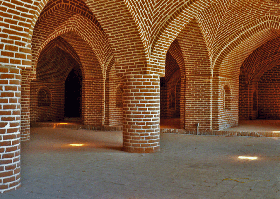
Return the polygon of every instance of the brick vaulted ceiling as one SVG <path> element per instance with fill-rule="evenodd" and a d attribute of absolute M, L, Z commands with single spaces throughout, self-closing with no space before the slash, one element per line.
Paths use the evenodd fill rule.
<path fill-rule="evenodd" d="M 247 58 L 243 63 L 241 67 L 241 73 L 245 73 L 243 74 L 248 78 L 247 81 L 252 81 L 256 80 L 257 81 L 263 74 L 265 72 L 275 66 L 279 64 L 280 56 L 280 47 L 279 49 L 280 43 L 280 37 L 277 38 L 267 42 L 263 45 L 254 51 Z"/>
<path fill-rule="evenodd" d="M 19 51 L 22 55 L 16 54 L 4 53 L 1 59 L 3 63 L 8 62 L 12 65 L 16 65 L 29 66 L 32 58 L 30 54 L 32 44 L 32 56 L 38 54 L 39 49 L 45 39 L 43 35 L 50 35 L 59 25 L 64 24 L 68 27 L 72 17 L 78 15 L 95 24 L 97 32 L 94 36 L 102 42 L 103 49 L 96 49 L 96 55 L 101 65 L 105 67 L 109 62 L 114 53 L 121 70 L 125 65 L 134 64 L 136 68 L 141 66 L 164 75 L 165 56 L 171 44 L 177 37 L 182 30 L 195 18 L 201 30 L 208 52 L 210 63 L 213 68 L 218 67 L 232 50 L 256 34 L 261 31 L 273 29 L 278 31 L 279 27 L 279 16 L 280 12 L 278 0 L 165 0 L 141 0 L 137 1 L 127 0 L 120 0 L 116 1 L 102 0 L 97 1 L 89 0 L 51 0 L 47 1 L 31 0 L 16 1 L 13 3 L 7 0 L 1 1 L 1 13 L 3 24 L 0 49 L 2 52 L 5 44 L 13 43 L 14 48 L 9 48 L 10 51 Z M 19 35 L 19 37 L 7 37 L 7 34 Z M 45 30 L 39 28 L 46 25 Z M 47 19 L 52 18 L 52 24 L 51 22 Z M 262 39 L 260 37 L 255 43 Z M 88 42 L 93 39 L 88 38 Z M 17 60 L 20 56 L 21 60 Z M 103 39 L 99 36 L 102 35 Z"/>

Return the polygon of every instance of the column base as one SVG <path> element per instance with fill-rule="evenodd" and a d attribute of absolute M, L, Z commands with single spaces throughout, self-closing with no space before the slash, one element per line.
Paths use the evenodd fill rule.
<path fill-rule="evenodd" d="M 18 183 L 14 182 L 14 183 L 10 185 L 10 188 L 9 185 L 0 185 L 0 194 L 8 192 L 19 189 L 21 186 L 21 182 Z"/>

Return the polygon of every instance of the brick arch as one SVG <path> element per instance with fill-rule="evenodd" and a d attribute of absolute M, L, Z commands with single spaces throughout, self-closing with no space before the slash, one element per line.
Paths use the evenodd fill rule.
<path fill-rule="evenodd" d="M 56 121 L 60 121 L 64 119 L 64 115 L 65 111 L 64 107 L 65 87 L 65 81 L 67 78 L 69 73 L 74 69 L 81 68 L 81 80 L 84 80 L 85 75 L 85 69 L 89 70 L 86 64 L 86 60 L 82 57 L 78 56 L 81 50 L 78 50 L 69 43 L 70 42 L 64 39 L 65 35 L 60 35 L 62 36 L 50 42 L 43 51 L 40 58 L 41 66 L 42 67 L 38 66 L 37 76 L 36 80 L 31 82 L 30 96 L 30 119 L 32 122 L 48 120 Z M 34 93 L 41 85 L 47 86 L 52 90 L 53 94 L 53 104 L 49 107 L 38 107 L 35 101 L 36 96 Z M 82 110 L 82 116 L 87 114 Z M 39 71 L 41 67 L 42 71 Z M 92 65 L 94 66 L 94 62 Z"/>
<path fill-rule="evenodd" d="M 41 12 L 40 16 L 41 17 L 37 20 L 40 21 L 44 20 L 44 18 L 60 9 L 65 9 L 70 10 L 76 13 L 78 13 L 86 18 L 87 18 L 95 23 L 95 24 L 101 28 L 100 24 L 98 22 L 84 1 L 78 0 L 59 0 L 61 1 L 53 0 L 49 0 L 47 4 L 46 4 Z"/>
<path fill-rule="evenodd" d="M 199 127 L 201 132 L 207 132 L 212 130 L 212 124 L 211 117 L 212 119 L 211 104 L 211 63 L 209 57 L 209 53 L 204 37 L 201 26 L 196 18 L 193 18 L 184 28 L 177 37 L 178 42 L 182 50 L 185 66 L 185 88 L 186 86 L 184 97 L 185 108 L 184 112 L 185 118 L 184 117 L 185 128 L 191 132 L 196 132 L 196 126 L 199 122 Z"/>
<path fill-rule="evenodd" d="M 99 62 L 93 50 L 86 41 L 74 32 L 69 31 L 58 36 L 68 44 L 68 49 L 71 47 L 74 52 L 70 54 L 77 56 L 82 73 L 82 113 L 81 117 L 85 125 L 91 125 L 95 127 L 97 126 L 101 126 L 103 121 L 104 107 L 103 99 L 104 95 L 103 86 L 104 85 L 103 78 L 102 70 Z M 67 71 L 63 71 L 67 74 L 63 76 L 65 80 L 72 69 L 73 68 L 69 68 Z M 93 103 L 91 103 L 91 99 L 95 99 Z M 64 83 L 59 83 L 60 86 Z M 64 89 L 59 87 L 62 91 Z M 37 116 L 32 116 L 33 118 Z M 64 48 L 60 46 L 64 50 Z M 61 112 L 63 113 L 63 109 Z"/>
<path fill-rule="evenodd" d="M 188 1 L 183 1 L 165 0 L 164 4 L 159 1 L 139 0 L 141 1 L 125 0 L 124 1 L 132 15 L 137 24 L 138 29 L 141 34 L 141 37 L 148 57 L 152 42 L 157 39 L 156 35 L 170 23 L 178 15 L 187 7 L 194 3 L 198 0 Z M 147 11 L 143 13 L 143 7 Z"/>
<path fill-rule="evenodd" d="M 177 39 L 175 39 L 172 43 L 169 49 L 168 50 L 168 51 L 171 55 L 176 61 L 178 64 L 179 65 L 181 74 L 184 74 L 185 72 L 185 64 L 181 48 L 179 43 Z"/>
<path fill-rule="evenodd" d="M 114 1 L 100 0 L 96 1 L 86 0 L 87 4 L 94 14 L 98 21 L 101 25 L 105 33 L 108 37 L 109 42 L 111 46 L 114 51 L 115 60 L 116 64 L 116 70 L 123 74 L 143 74 L 148 73 L 147 62 L 147 56 L 145 53 L 145 49 L 142 41 L 141 36 L 138 30 L 137 25 L 124 1 Z"/>
<path fill-rule="evenodd" d="M 176 38 L 172 43 L 168 51 L 178 64 L 180 68 L 180 74 L 181 78 L 177 81 L 180 81 L 180 128 L 185 128 L 185 91 L 186 87 L 185 68 L 185 63 L 181 48 L 178 40 Z"/>
<path fill-rule="evenodd" d="M 234 37 L 226 48 L 222 51 L 217 59 L 212 63 L 214 67 L 213 70 L 213 82 L 212 89 L 213 95 L 212 99 L 213 109 L 213 115 L 216 115 L 218 117 L 213 117 L 213 130 L 222 130 L 225 128 L 238 125 L 239 117 L 240 116 L 239 105 L 240 101 L 239 100 L 239 81 L 245 81 L 243 76 L 239 79 L 241 65 L 248 56 L 256 49 L 270 40 L 274 39 L 280 35 L 278 30 L 279 22 L 278 24 L 279 18 L 277 17 L 264 17 L 259 20 L 257 20 L 253 23 L 247 26 L 242 33 L 238 37 Z M 224 88 L 222 88 L 225 83 L 231 85 L 232 91 L 232 101 L 231 110 L 226 112 L 223 111 L 223 104 L 221 103 L 222 97 L 219 93 Z"/>
<path fill-rule="evenodd" d="M 168 50 L 168 49 L 171 44 L 185 27 L 198 15 L 201 11 L 209 6 L 211 2 L 207 0 L 203 1 L 198 1 L 194 0 L 186 2 L 182 5 L 176 9 L 160 27 L 154 34 L 155 34 L 154 38 L 151 44 L 150 57 L 149 61 L 152 67 L 162 75 L 164 74 L 164 61 L 165 57 L 164 56 Z"/>
<path fill-rule="evenodd" d="M 241 67 L 241 72 L 239 73 L 246 73 L 248 77 L 248 81 L 255 81 L 257 82 L 265 71 L 269 70 L 276 65 L 277 65 L 279 58 L 279 51 L 280 37 L 275 38 L 277 39 L 273 39 L 267 42 L 254 51 L 246 58 Z"/>
<path fill-rule="evenodd" d="M 57 37 L 48 43 L 40 53 L 38 60 L 39 62 L 41 57 L 41 56 L 46 53 L 54 47 L 55 47 L 55 46 L 60 48 L 71 55 L 80 65 L 80 61 L 79 57 L 71 45 L 70 45 L 63 39 L 59 36 Z"/>
<path fill-rule="evenodd" d="M 249 24 L 241 29 L 245 30 L 240 33 L 233 34 L 230 38 L 228 44 L 215 56 L 214 56 L 212 64 L 213 68 L 213 75 L 215 76 L 219 75 L 220 71 L 220 67 L 224 59 L 225 58 L 237 47 L 244 42 L 251 39 L 256 39 L 257 44 L 260 39 L 258 38 L 254 38 L 253 36 L 263 31 L 268 30 L 279 30 L 280 28 L 280 17 L 274 16 L 267 16 L 260 19 L 253 22 L 253 23 Z M 252 47 L 251 52 L 254 51 Z"/>
<path fill-rule="evenodd" d="M 77 63 L 81 69 L 83 77 L 84 75 L 85 77 L 85 69 L 82 63 L 81 62 L 80 58 L 75 50 L 69 43 L 59 36 L 49 42 L 40 53 L 39 55 L 38 62 L 36 69 L 36 75 L 38 78 L 38 65 L 40 63 L 40 59 L 42 59 L 46 53 L 47 55 L 48 53 L 56 48 L 58 48 L 62 50 L 62 52 L 64 52 L 70 55 Z M 64 71 L 61 77 L 65 81 L 73 66 L 70 65 L 68 65 L 72 67 L 67 67 Z M 38 79 L 37 77 L 36 79 Z"/>
<path fill-rule="evenodd" d="M 280 60 L 280 56 L 279 55 L 276 57 L 273 58 L 275 59 L 268 61 L 270 62 L 266 62 L 267 66 L 268 67 L 263 68 L 262 71 L 261 71 L 257 74 L 254 76 L 253 80 L 254 82 L 258 82 L 264 73 L 269 70 L 278 65 L 278 64 Z"/>
<path fill-rule="evenodd" d="M 252 52 L 245 60 L 240 68 L 239 87 L 239 94 L 240 92 L 239 101 L 239 119 L 254 119 L 258 118 L 263 111 L 259 112 L 259 110 L 254 103 L 254 91 L 256 91 L 264 100 L 264 98 L 268 99 L 267 95 L 269 91 L 278 92 L 277 90 L 278 86 L 272 87 L 268 86 L 266 89 L 261 86 L 260 85 L 264 82 L 259 80 L 261 80 L 264 74 L 266 74 L 266 78 L 270 76 L 267 74 L 277 74 L 279 60 L 280 58 L 279 51 L 279 47 L 280 37 L 276 38 L 268 41 L 264 44 Z M 272 84 L 269 85 L 276 85 L 277 81 L 274 82 L 272 75 L 269 80 Z M 274 71 L 272 72 L 265 73 L 268 71 Z M 265 104 L 262 100 L 261 104 Z M 277 77 L 277 75 L 273 77 Z"/>
<path fill-rule="evenodd" d="M 74 32 L 84 39 L 91 47 L 95 53 L 99 62 L 101 66 L 106 67 L 106 63 L 110 60 L 113 55 L 112 56 L 112 51 L 107 39 L 106 35 L 97 27 L 95 26 L 93 22 L 86 18 L 80 15 L 75 15 L 59 27 L 44 40 L 39 48 L 39 49 L 34 61 L 34 66 L 37 63 L 40 53 L 47 44 L 56 37 L 71 31 L 72 32 Z M 106 70 L 107 69 L 103 68 L 103 73 L 105 69 Z"/>
<path fill-rule="evenodd" d="M 67 32 L 60 36 L 71 45 L 79 57 L 84 71 L 82 85 L 83 83 L 82 90 L 82 120 L 85 125 L 91 125 L 95 127 L 103 126 L 102 125 L 104 118 L 104 94 L 105 96 L 104 89 L 104 80 L 103 75 L 100 64 L 93 50 L 86 41 L 74 32 Z M 92 103 L 92 99 L 95 99 Z"/>
<path fill-rule="evenodd" d="M 79 6 L 73 6 L 72 4 L 69 4 L 69 1 L 64 1 L 64 0 L 57 4 L 51 5 L 49 5 L 53 7 L 51 9 L 47 8 L 46 7 L 48 3 L 52 1 L 53 0 L 42 0 L 38 3 L 39 2 L 34 2 L 33 5 L 36 8 L 32 8 L 35 9 L 32 11 L 33 15 L 32 19 L 31 20 L 30 26 L 28 27 L 30 36 L 31 35 L 33 35 L 33 31 L 37 22 L 38 21 L 41 14 L 46 15 L 60 8 L 67 8 L 75 12 L 79 11 L 81 13 L 86 17 L 87 17 L 94 20 L 94 18 L 93 14 L 88 11 L 90 10 L 85 10 L 81 8 L 81 4 L 79 5 L 77 3 L 75 4 Z M 86 5 L 87 4 L 83 2 L 85 1 L 81 1 L 79 2 Z M 83 7 L 87 9 L 86 6 L 83 6 Z M 72 3 L 73 1 L 73 0 L 71 1 Z M 76 2 L 78 1 L 74 0 Z"/>
<path fill-rule="evenodd" d="M 77 67 L 81 68 L 82 73 L 83 77 L 85 73 L 85 67 L 80 63 L 82 62 L 77 62 L 72 56 L 71 54 L 64 50 L 60 47 L 56 45 L 52 45 L 47 53 L 43 54 L 40 62 L 38 62 L 38 66 L 36 70 L 36 80 L 39 81 L 65 81 L 68 75 L 73 68 Z M 56 63 L 57 64 L 52 64 L 52 63 Z"/>

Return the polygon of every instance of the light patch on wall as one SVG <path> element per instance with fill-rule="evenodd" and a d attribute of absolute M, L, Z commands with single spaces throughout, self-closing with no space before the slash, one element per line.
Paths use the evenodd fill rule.
<path fill-rule="evenodd" d="M 241 159 L 250 160 L 257 160 L 258 158 L 258 157 L 244 156 L 240 156 L 237 158 Z"/>

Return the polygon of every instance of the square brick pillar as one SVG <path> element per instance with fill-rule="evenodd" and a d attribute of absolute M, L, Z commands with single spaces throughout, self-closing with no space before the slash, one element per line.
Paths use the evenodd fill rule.
<path fill-rule="evenodd" d="M 156 152 L 160 150 L 160 79 L 159 75 L 149 75 L 151 74 L 137 75 L 129 74 L 124 77 L 123 104 L 123 147 L 124 151 L 138 153 L 147 153 Z"/>
<path fill-rule="evenodd" d="M 0 193 L 3 193 L 7 191 L 14 190 L 20 187 L 20 121 L 21 117 L 20 115 L 21 111 L 20 106 L 20 100 L 21 90 L 20 81 L 21 77 L 20 73 L 20 69 L 12 67 L 0 66 Z"/>

